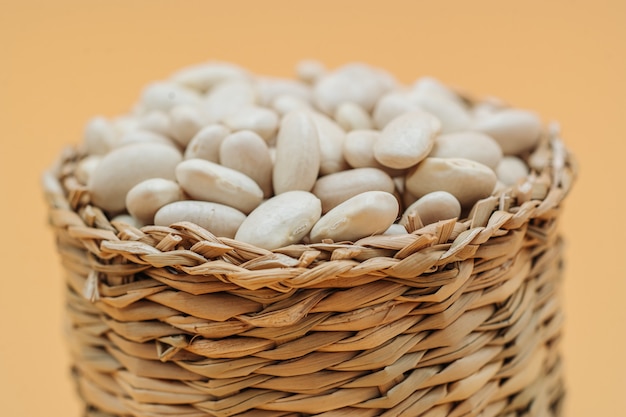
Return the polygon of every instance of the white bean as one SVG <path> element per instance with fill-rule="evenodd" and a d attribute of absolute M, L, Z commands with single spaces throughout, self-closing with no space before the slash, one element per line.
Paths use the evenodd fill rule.
<path fill-rule="evenodd" d="M 368 167 L 381 169 L 393 177 L 404 175 L 405 170 L 400 170 L 387 167 L 379 163 L 374 156 L 374 145 L 380 136 L 380 132 L 376 130 L 354 130 L 347 133 L 344 142 L 343 150 L 344 158 L 351 167 L 356 168 L 364 168 Z"/>
<path fill-rule="evenodd" d="M 526 163 L 521 159 L 515 156 L 505 156 L 495 170 L 498 180 L 505 185 L 513 185 L 528 176 L 529 172 L 529 169 Z"/>
<path fill-rule="evenodd" d="M 495 97 L 485 97 L 479 102 L 475 103 L 471 110 L 473 116 L 476 121 L 484 117 L 487 117 L 499 111 L 503 110 L 508 107 L 503 101 Z"/>
<path fill-rule="evenodd" d="M 306 101 L 294 96 L 286 95 L 280 95 L 273 100 L 271 106 L 279 115 L 283 116 L 290 112 L 294 110 L 301 110 L 312 109 L 311 105 Z"/>
<path fill-rule="evenodd" d="M 203 106 L 208 122 L 211 123 L 219 122 L 244 108 L 255 104 L 257 100 L 257 94 L 255 89 L 251 82 L 240 80 L 230 80 L 219 84 L 209 91 Z"/>
<path fill-rule="evenodd" d="M 210 90 L 214 85 L 231 80 L 238 80 L 250 78 L 250 75 L 245 69 L 233 64 L 224 62 L 214 61 L 185 68 L 179 71 L 172 76 L 172 81 L 187 87 L 203 92 Z"/>
<path fill-rule="evenodd" d="M 156 213 L 160 208 L 167 204 L 184 199 L 184 195 L 180 186 L 174 181 L 158 178 L 151 178 L 137 184 L 131 188 L 126 196 L 126 206 L 129 213 L 135 218 L 144 224 L 152 224 Z"/>
<path fill-rule="evenodd" d="M 170 113 L 170 131 L 172 136 L 181 146 L 186 147 L 194 136 L 207 124 L 207 119 L 200 108 L 187 105 L 180 105 L 173 108 Z"/>
<path fill-rule="evenodd" d="M 383 166 L 375 159 L 373 151 L 375 142 L 379 139 L 380 133 L 378 130 L 355 130 L 347 133 L 343 147 L 344 157 L 350 166 L 354 168 L 373 167 L 379 168 Z"/>
<path fill-rule="evenodd" d="M 283 117 L 276 140 L 276 154 L 273 172 L 273 187 L 276 195 L 287 191 L 297 190 L 310 191 L 316 181 L 320 167 L 320 146 L 317 126 L 309 112 L 300 110 L 294 110 Z"/>
<path fill-rule="evenodd" d="M 297 78 L 306 83 L 310 84 L 314 84 L 318 80 L 326 73 L 326 69 L 323 63 L 316 60 L 309 59 L 307 60 L 303 60 L 298 63 L 296 67 Z"/>
<path fill-rule="evenodd" d="M 219 150 L 223 139 L 231 133 L 229 129 L 220 124 L 213 124 L 207 126 L 202 129 L 192 138 L 187 147 L 184 154 L 185 159 L 204 159 L 213 162 L 219 162 Z"/>
<path fill-rule="evenodd" d="M 123 115 L 116 118 L 112 120 L 115 130 L 116 128 L 117 136 L 119 137 L 125 134 L 133 131 L 140 130 L 140 119 L 137 118 L 131 115 Z"/>
<path fill-rule="evenodd" d="M 283 79 L 275 77 L 262 77 L 257 78 L 255 86 L 257 91 L 259 104 L 263 106 L 269 106 L 277 97 L 285 95 L 296 97 L 306 102 L 311 102 L 311 92 L 309 86 L 302 82 L 295 80 L 287 79 Z"/>
<path fill-rule="evenodd" d="M 112 123 L 104 117 L 99 116 L 91 119 L 85 127 L 83 138 L 87 153 L 91 155 L 103 155 L 105 154 L 115 147 L 118 135 L 116 129 Z"/>
<path fill-rule="evenodd" d="M 320 175 L 326 175 L 342 171 L 348 169 L 348 165 L 343 155 L 343 143 L 345 139 L 345 132 L 335 121 L 320 113 L 313 112 L 312 117 L 317 127 L 318 135 L 320 146 Z"/>
<path fill-rule="evenodd" d="M 76 178 L 81 184 L 86 185 L 89 183 L 89 179 L 100 162 L 102 158 L 100 155 L 88 155 L 80 161 L 77 165 L 74 173 Z"/>
<path fill-rule="evenodd" d="M 518 155 L 527 151 L 536 146 L 540 138 L 542 130 L 542 124 L 540 119 L 537 114 L 526 110 L 516 109 L 504 109 L 484 116 L 476 120 L 473 125 L 473 129 L 484 133 L 495 139 L 500 145 L 505 155 Z"/>
<path fill-rule="evenodd" d="M 254 180 L 242 173 L 209 161 L 201 159 L 189 159 L 178 164 L 175 171 L 177 181 L 186 193 L 194 199 L 219 203 L 231 206 L 247 214 L 260 204 L 263 198 L 263 192 Z"/>
<path fill-rule="evenodd" d="M 461 158 L 470 159 L 483 164 L 493 169 L 497 167 L 502 158 L 502 151 L 498 143 L 489 136 L 479 132 L 464 131 L 439 135 L 435 140 L 434 147 L 428 156 L 442 158 Z"/>
<path fill-rule="evenodd" d="M 337 122 L 344 130 L 349 131 L 360 129 L 371 129 L 373 125 L 370 115 L 360 106 L 358 104 L 350 102 L 344 102 L 337 107 L 334 117 Z"/>
<path fill-rule="evenodd" d="M 409 100 L 405 92 L 392 91 L 381 97 L 377 102 L 373 111 L 373 118 L 374 126 L 378 129 L 383 129 L 389 122 L 402 114 L 420 110 L 417 106 Z"/>
<path fill-rule="evenodd" d="M 323 214 L 350 198 L 367 191 L 383 191 L 389 193 L 393 193 L 395 188 L 395 184 L 390 176 L 381 170 L 374 168 L 360 168 L 339 172 L 321 177 L 316 182 L 312 192 L 321 200 Z"/>
<path fill-rule="evenodd" d="M 201 201 L 178 201 L 164 206 L 155 213 L 155 225 L 164 226 L 170 226 L 171 224 L 183 221 L 188 221 L 196 224 L 204 228 L 218 237 L 234 238 L 238 228 L 245 219 L 246 215 L 232 207 L 217 203 Z"/>
<path fill-rule="evenodd" d="M 367 65 L 358 63 L 351 63 L 343 66 L 332 72 L 321 77 L 314 87 L 313 93 L 315 102 L 319 109 L 328 114 L 333 114 L 341 103 L 348 101 L 354 102 L 362 107 L 367 111 L 371 111 L 380 96 L 389 90 L 391 83 L 388 78 L 373 68 Z"/>
<path fill-rule="evenodd" d="M 154 110 L 149 112 L 144 115 L 142 115 L 138 123 L 138 130 L 149 131 L 167 137 L 172 137 L 171 122 L 169 115 L 162 111 L 158 110 Z"/>
<path fill-rule="evenodd" d="M 445 220 L 460 217 L 461 213 L 461 203 L 451 194 L 444 191 L 434 191 L 423 196 L 408 207 L 403 214 L 399 224 L 407 226 L 409 222 L 409 217 L 417 215 L 424 226 L 441 220 Z"/>
<path fill-rule="evenodd" d="M 438 80 L 432 77 L 426 76 L 419 79 L 413 84 L 412 89 L 413 92 L 424 96 L 437 96 L 448 101 L 453 101 L 463 106 L 463 101 L 454 91 Z"/>
<path fill-rule="evenodd" d="M 273 166 L 268 146 L 265 142 L 259 135 L 252 131 L 247 130 L 243 130 L 229 135 L 221 142 L 219 159 L 221 164 L 226 167 L 239 171 L 253 179 L 260 187 L 263 191 L 263 195 L 267 198 L 271 196 L 272 192 L 272 172 Z"/>
<path fill-rule="evenodd" d="M 242 109 L 224 119 L 224 124 L 234 131 L 245 130 L 250 130 L 256 132 L 260 137 L 269 142 L 275 136 L 279 122 L 278 114 L 274 111 L 267 108 L 255 106 L 250 106 Z"/>
<path fill-rule="evenodd" d="M 406 177 L 406 189 L 418 198 L 435 191 L 446 191 L 456 197 L 464 208 L 468 208 L 481 199 L 489 196 L 493 191 L 497 179 L 495 173 L 487 166 L 471 160 L 459 158 L 440 158 L 428 157 L 417 165 Z"/>
<path fill-rule="evenodd" d="M 393 120 L 383 129 L 379 138 L 374 145 L 374 158 L 383 165 L 391 168 L 404 169 L 413 166 L 425 158 L 431 150 L 434 144 L 435 138 L 441 127 L 439 120 L 430 114 L 420 111 L 402 114 Z"/>
<path fill-rule="evenodd" d="M 252 244 L 256 246 L 270 250 L 300 242 L 309 232 L 315 223 L 321 218 L 321 203 L 319 199 L 309 192 L 303 191 L 288 191 L 267 200 L 250 213 L 238 229 L 234 239 Z"/>
<path fill-rule="evenodd" d="M 182 156 L 178 150 L 172 146 L 156 143 L 137 143 L 115 149 L 105 155 L 90 176 L 88 186 L 93 204 L 107 211 L 118 212 L 124 210 L 126 195 L 131 188 L 142 181 L 153 178 L 175 179 L 175 167 L 182 160 Z"/>
<path fill-rule="evenodd" d="M 341 241 L 354 241 L 366 236 L 383 233 L 393 224 L 398 214 L 399 206 L 396 198 L 392 194 L 380 191 L 369 191 L 355 196 L 343 202 L 324 215 L 315 225 L 311 231 L 310 238 L 312 242 L 320 242 L 325 239 L 330 239 L 336 242 Z"/>
<path fill-rule="evenodd" d="M 116 216 L 111 219 L 111 222 L 122 222 L 127 224 L 136 228 L 140 228 L 144 226 L 145 224 L 129 214 L 120 214 Z"/>
<path fill-rule="evenodd" d="M 394 223 L 384 232 L 382 234 L 387 236 L 402 235 L 408 234 L 408 230 L 404 226 L 400 224 Z"/>
<path fill-rule="evenodd" d="M 141 99 L 142 111 L 147 112 L 153 110 L 160 110 L 166 112 L 176 106 L 185 104 L 192 105 L 197 105 L 200 101 L 200 95 L 195 91 L 170 82 L 158 82 L 148 85 L 144 90 Z"/>
<path fill-rule="evenodd" d="M 409 98 L 416 106 L 422 110 L 432 114 L 440 120 L 441 124 L 441 132 L 446 133 L 466 130 L 470 127 L 472 120 L 470 113 L 466 107 L 458 101 L 446 98 L 445 96 L 424 92 L 420 89 L 409 94 Z"/>
<path fill-rule="evenodd" d="M 145 130 L 134 130 L 125 133 L 121 136 L 115 146 L 116 147 L 120 147 L 138 143 L 155 143 L 162 144 L 170 146 L 177 148 L 177 146 L 172 140 L 165 136 L 151 131 Z"/>

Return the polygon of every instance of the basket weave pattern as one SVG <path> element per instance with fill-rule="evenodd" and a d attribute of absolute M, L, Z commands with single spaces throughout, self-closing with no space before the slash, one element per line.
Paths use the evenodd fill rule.
<path fill-rule="evenodd" d="M 445 221 L 419 228 L 408 235 L 368 237 L 353 243 L 327 243 L 289 246 L 272 252 L 230 239 L 219 238 L 194 224 L 183 222 L 166 227 L 148 226 L 140 230 L 122 223 L 111 223 L 98 208 L 90 205 L 88 192 L 72 177 L 75 164 L 82 157 L 77 150 L 68 150 L 62 157 L 57 176 L 63 193 L 47 190 L 51 218 L 66 277 L 68 336 L 77 386 L 88 416 L 327 416 L 560 416 L 564 389 L 559 347 L 562 322 L 560 295 L 563 245 L 556 228 L 561 206 L 576 173 L 572 159 L 557 138 L 545 139 L 546 167 L 524 184 L 479 202 L 466 219 Z"/>

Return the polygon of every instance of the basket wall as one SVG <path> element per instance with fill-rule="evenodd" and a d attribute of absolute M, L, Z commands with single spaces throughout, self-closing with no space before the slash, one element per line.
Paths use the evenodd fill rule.
<path fill-rule="evenodd" d="M 193 224 L 184 222 L 165 227 L 147 226 L 140 230 L 121 223 L 110 223 L 99 209 L 90 205 L 87 191 L 72 177 L 75 164 L 82 157 L 77 150 L 66 151 L 53 178 L 47 178 L 46 194 L 67 283 L 67 336 L 77 388 L 88 416 L 204 417 L 209 416 L 508 416 L 560 416 L 564 391 L 560 347 L 563 316 L 560 302 L 563 244 L 556 227 L 562 204 L 576 173 L 573 163 L 558 139 L 547 141 L 545 168 L 520 185 L 477 204 L 466 220 L 438 222 L 401 236 L 373 236 L 356 242 L 296 245 L 271 252 L 229 239 L 219 238 Z"/>

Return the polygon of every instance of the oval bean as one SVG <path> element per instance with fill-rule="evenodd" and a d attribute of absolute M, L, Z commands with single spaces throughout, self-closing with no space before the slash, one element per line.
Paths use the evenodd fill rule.
<path fill-rule="evenodd" d="M 541 136 L 542 128 L 542 124 L 540 118 L 534 113 L 526 110 L 516 109 L 504 109 L 486 115 L 476 120 L 473 125 L 473 129 L 484 133 L 490 136 L 498 142 L 502 149 L 505 155 L 518 155 L 527 151 L 536 146 Z"/>
<path fill-rule="evenodd" d="M 458 95 L 435 79 L 430 77 L 424 77 L 416 82 L 408 94 L 409 100 L 422 110 L 431 113 L 441 121 L 442 127 L 441 129 L 442 133 L 447 133 L 465 130 L 469 128 L 472 122 L 471 114 L 465 103 L 462 101 Z"/>
<path fill-rule="evenodd" d="M 219 151 L 222 141 L 232 132 L 227 128 L 220 124 L 211 124 L 200 130 L 191 140 L 185 150 L 184 157 L 186 159 L 202 159 L 214 162 L 219 162 Z"/>
<path fill-rule="evenodd" d="M 390 193 L 379 191 L 369 191 L 355 196 L 338 205 L 323 216 L 311 230 L 310 236 L 311 242 L 320 242 L 325 239 L 330 239 L 335 242 L 344 241 L 355 241 L 366 236 L 383 233 L 393 224 L 398 214 L 399 206 L 395 197 Z"/>
<path fill-rule="evenodd" d="M 408 233 L 407 229 L 403 225 L 396 223 L 394 223 L 384 232 L 382 234 L 387 236 L 402 235 L 408 234 Z"/>
<path fill-rule="evenodd" d="M 403 114 L 418 111 L 419 109 L 415 104 L 410 101 L 404 92 L 393 91 L 386 94 L 379 99 L 376 104 L 373 113 L 373 121 L 376 128 L 382 130 L 390 121 Z"/>
<path fill-rule="evenodd" d="M 313 90 L 314 100 L 318 108 L 327 114 L 333 114 L 341 103 L 349 101 L 358 104 L 367 111 L 371 111 L 379 97 L 389 90 L 394 81 L 390 81 L 388 76 L 382 74 L 378 71 L 368 65 L 357 63 L 345 65 L 332 72 L 328 73 L 321 77 L 315 85 Z"/>
<path fill-rule="evenodd" d="M 463 158 L 473 160 L 481 163 L 493 169 L 497 167 L 502 158 L 502 151 L 498 143 L 490 137 L 480 132 L 465 131 L 452 133 L 442 134 L 437 137 L 429 156 L 441 158 Z"/>
<path fill-rule="evenodd" d="M 381 169 L 393 177 L 399 176 L 404 174 L 405 170 L 394 169 L 385 166 L 378 162 L 374 156 L 374 145 L 380 136 L 380 132 L 376 130 L 354 130 L 347 133 L 344 141 L 343 152 L 345 161 L 353 168 L 364 168 L 368 167 Z"/>
<path fill-rule="evenodd" d="M 311 92 L 309 86 L 302 82 L 297 80 L 288 79 L 284 79 L 276 77 L 258 77 L 255 84 L 258 95 L 260 105 L 267 106 L 271 104 L 277 97 L 285 95 L 297 97 L 306 102 L 311 102 Z"/>
<path fill-rule="evenodd" d="M 167 137 L 172 137 L 171 123 L 170 116 L 166 113 L 162 111 L 158 110 L 153 110 L 141 116 L 138 122 L 138 130 L 148 131 Z"/>
<path fill-rule="evenodd" d="M 495 170 L 498 180 L 505 185 L 513 185 L 525 178 L 529 175 L 529 169 L 526 163 L 518 157 L 514 156 L 505 156 Z"/>
<path fill-rule="evenodd" d="M 373 126 L 372 121 L 370 116 L 362 107 L 355 103 L 349 102 L 344 102 L 338 106 L 334 116 L 334 118 L 341 127 L 346 131 L 350 131 L 358 129 L 371 129 Z"/>
<path fill-rule="evenodd" d="M 140 110 L 147 112 L 153 110 L 158 110 L 167 112 L 175 106 L 187 104 L 197 106 L 201 100 L 201 96 L 195 91 L 171 82 L 156 82 L 147 86 L 142 93 Z"/>
<path fill-rule="evenodd" d="M 296 67 L 296 72 L 298 79 L 306 83 L 311 84 L 316 83 L 326 72 L 326 68 L 322 62 L 315 60 L 309 59 L 307 60 L 303 60 L 298 63 Z"/>
<path fill-rule="evenodd" d="M 112 123 L 104 117 L 99 116 L 91 119 L 86 125 L 84 130 L 83 139 L 86 150 L 90 155 L 104 155 L 114 148 L 116 144 L 118 136 L 118 132 Z"/>
<path fill-rule="evenodd" d="M 136 228 L 140 228 L 144 226 L 145 224 L 141 222 L 140 221 L 129 214 L 123 213 L 125 214 L 120 214 L 116 216 L 111 219 L 111 223 L 117 222 L 121 222 L 134 227 Z"/>
<path fill-rule="evenodd" d="M 312 191 L 321 201 L 322 205 L 322 212 L 325 213 L 352 197 L 367 191 L 383 191 L 392 194 L 395 188 L 395 184 L 390 176 L 381 170 L 374 168 L 360 168 L 339 172 L 321 177 L 317 180 Z"/>
<path fill-rule="evenodd" d="M 328 117 L 322 114 L 314 112 L 312 115 L 313 120 L 316 124 L 319 142 L 320 152 L 320 166 L 319 175 L 326 175 L 342 171 L 348 168 L 348 164 L 345 160 L 343 153 L 343 145 L 345 138 L 345 133 L 341 127 L 334 121 Z"/>
<path fill-rule="evenodd" d="M 423 96 L 437 96 L 444 100 L 452 101 L 463 106 L 463 101 L 454 91 L 438 80 L 432 77 L 426 76 L 418 79 L 413 85 L 412 90 L 413 92 Z"/>
<path fill-rule="evenodd" d="M 185 192 L 194 199 L 219 203 L 231 206 L 247 214 L 260 204 L 263 198 L 263 192 L 254 180 L 242 173 L 210 161 L 199 159 L 190 159 L 177 164 L 175 171 L 176 179 Z"/>
<path fill-rule="evenodd" d="M 213 123 L 220 122 L 229 116 L 237 112 L 246 107 L 254 105 L 257 100 L 257 94 L 255 89 L 251 82 L 243 80 L 230 80 L 218 84 L 210 90 L 203 104 L 204 111 L 206 115 L 208 123 Z"/>
<path fill-rule="evenodd" d="M 279 122 L 279 117 L 275 111 L 263 107 L 253 106 L 249 106 L 241 109 L 235 113 L 229 116 L 224 119 L 224 124 L 234 131 L 245 130 L 253 131 L 266 141 L 270 141 L 275 136 Z"/>
<path fill-rule="evenodd" d="M 236 65 L 225 62 L 214 61 L 185 68 L 175 73 L 172 77 L 172 81 L 189 88 L 191 88 L 203 93 L 209 90 L 217 84 L 232 80 L 244 80 L 250 77 L 248 71 Z"/>
<path fill-rule="evenodd" d="M 129 213 L 135 218 L 144 224 L 152 224 L 156 213 L 160 208 L 167 204 L 184 199 L 184 195 L 180 186 L 174 181 L 158 178 L 152 178 L 139 183 L 129 190 L 126 196 L 126 206 Z"/>
<path fill-rule="evenodd" d="M 271 106 L 279 115 L 283 116 L 290 112 L 294 110 L 312 110 L 311 104 L 300 98 L 288 95 L 282 95 L 275 98 L 272 102 Z"/>
<path fill-rule="evenodd" d="M 88 186 L 93 204 L 107 211 L 118 212 L 125 209 L 125 201 L 126 195 L 131 188 L 142 181 L 152 178 L 161 178 L 175 180 L 175 168 L 182 159 L 181 153 L 174 147 L 167 145 L 155 143 L 137 143 L 114 149 L 105 155 L 90 176 Z"/>
<path fill-rule="evenodd" d="M 390 122 L 382 131 L 379 138 L 374 145 L 374 158 L 383 165 L 391 168 L 404 169 L 415 165 L 426 157 L 433 147 L 436 136 L 439 132 L 441 125 L 437 118 L 428 113 L 422 112 L 411 112 L 399 116 Z"/>
<path fill-rule="evenodd" d="M 317 127 L 309 112 L 301 110 L 294 110 L 283 117 L 277 137 L 276 144 L 276 154 L 273 172 L 273 187 L 276 195 L 287 191 L 297 190 L 310 191 L 316 181 L 320 168 L 320 147 Z"/>
<path fill-rule="evenodd" d="M 159 209 L 155 215 L 155 225 L 166 226 L 183 221 L 188 221 L 196 224 L 204 228 L 218 237 L 234 238 L 238 228 L 245 219 L 246 215 L 232 207 L 213 202 L 199 201 L 178 201 L 166 205 Z"/>
<path fill-rule="evenodd" d="M 497 178 L 493 170 L 486 166 L 477 162 L 460 158 L 440 158 L 428 157 L 417 165 L 406 177 L 406 189 L 418 198 L 435 191 L 446 191 L 456 197 L 464 208 L 469 208 L 477 201 L 490 195 L 495 187 Z"/>
<path fill-rule="evenodd" d="M 172 136 L 180 146 L 186 147 L 194 136 L 207 124 L 206 118 L 201 109 L 200 108 L 187 105 L 180 105 L 171 109 L 170 114 L 170 131 Z"/>
<path fill-rule="evenodd" d="M 409 217 L 414 216 L 418 217 L 423 225 L 426 225 L 440 221 L 455 218 L 459 218 L 461 214 L 461 204 L 453 195 L 445 191 L 435 191 L 424 195 L 408 207 L 404 212 L 399 223 L 407 227 L 409 223 Z"/>
<path fill-rule="evenodd" d="M 268 146 L 265 142 L 259 135 L 252 131 L 247 130 L 243 130 L 228 135 L 222 142 L 220 146 L 220 153 L 219 158 L 221 165 L 238 171 L 246 175 L 255 181 L 263 191 L 263 195 L 267 198 L 271 196 L 272 192 L 272 172 L 273 166 Z"/>
<path fill-rule="evenodd" d="M 447 133 L 454 132 L 468 129 L 472 122 L 471 115 L 465 106 L 456 101 L 432 94 L 428 94 L 418 93 L 409 96 L 411 101 L 420 109 L 431 114 L 441 121 L 441 133 Z"/>
<path fill-rule="evenodd" d="M 89 183 L 89 179 L 100 162 L 102 158 L 100 155 L 89 155 L 82 159 L 77 165 L 74 173 L 76 178 L 81 184 L 86 185 Z"/>
<path fill-rule="evenodd" d="M 172 140 L 165 136 L 157 133 L 145 130 L 133 130 L 122 134 L 115 146 L 120 147 L 138 143 L 155 143 L 162 144 L 178 148 L 176 144 Z"/>
<path fill-rule="evenodd" d="M 251 212 L 238 229 L 234 239 L 246 242 L 265 249 L 271 250 L 300 242 L 309 232 L 315 223 L 321 218 L 321 203 L 319 199 L 309 192 L 295 190 L 286 192 L 268 199 Z"/>

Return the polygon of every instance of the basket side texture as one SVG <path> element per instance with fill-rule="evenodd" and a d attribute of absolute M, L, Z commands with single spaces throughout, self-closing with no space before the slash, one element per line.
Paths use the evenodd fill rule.
<path fill-rule="evenodd" d="M 578 169 L 556 134 L 543 141 L 544 166 L 517 185 L 477 203 L 464 220 L 453 219 L 417 228 L 406 235 L 368 237 L 355 242 L 330 242 L 294 245 L 271 251 L 217 236 L 190 222 L 138 228 L 109 220 L 101 210 L 90 204 L 88 191 L 73 176 L 74 169 L 82 154 L 74 148 L 64 152 L 46 190 L 50 219 L 64 271 L 66 287 L 67 338 L 77 387 L 87 416 L 203 417 L 208 416 L 464 416 L 561 416 L 564 388 L 560 347 L 563 316 L 561 305 L 563 242 L 558 230 L 559 214 Z"/>

